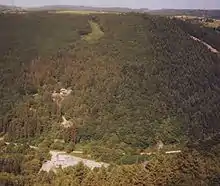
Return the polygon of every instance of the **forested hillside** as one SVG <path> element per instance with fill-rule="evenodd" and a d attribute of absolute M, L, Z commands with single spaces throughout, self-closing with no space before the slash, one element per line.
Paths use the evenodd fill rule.
<path fill-rule="evenodd" d="M 81 164 L 74 167 L 70 167 L 63 169 L 58 169 L 56 173 L 52 172 L 38 172 L 42 160 L 46 157 L 44 153 L 40 152 L 35 152 L 29 149 L 25 146 L 14 147 L 12 146 L 8 147 L 1 144 L 1 152 L 4 151 L 4 156 L 1 156 L 0 160 L 1 162 L 0 167 L 2 172 L 0 174 L 0 184 L 4 186 L 10 185 L 15 186 L 72 186 L 100 186 L 104 185 L 109 186 L 133 186 L 135 185 L 146 186 L 150 185 L 155 186 L 161 185 L 168 186 L 183 186 L 187 185 L 204 186 L 217 186 L 220 184 L 219 175 L 219 157 L 218 159 L 213 156 L 218 151 L 214 150 L 210 151 L 211 155 L 188 150 L 182 154 L 178 155 L 168 156 L 156 154 L 145 166 L 140 164 L 116 166 L 112 166 L 108 168 L 104 168 L 104 167 L 91 170 Z"/>
<path fill-rule="evenodd" d="M 220 36 L 211 34 L 208 38 L 202 35 L 199 27 L 193 26 L 175 19 L 133 13 L 123 14 L 99 14 L 95 15 L 59 14 L 50 14 L 42 12 L 19 15 L 0 15 L 0 49 L 1 53 L 0 60 L 0 98 L 1 105 L 0 114 L 0 132 L 5 141 L 33 144 L 42 148 L 47 152 L 51 148 L 62 150 L 67 150 L 70 146 L 74 148 L 81 147 L 95 159 L 120 164 L 129 164 L 138 162 L 134 155 L 139 155 L 141 151 L 153 147 L 158 141 L 162 141 L 167 147 L 171 146 L 184 148 L 187 143 L 190 150 L 179 157 L 174 156 L 175 161 L 162 158 L 165 164 L 163 168 L 157 168 L 159 159 L 152 160 L 153 171 L 157 172 L 162 178 L 158 180 L 151 175 L 142 179 L 143 183 L 148 182 L 152 185 L 175 185 L 177 180 L 186 185 L 205 177 L 203 186 L 219 180 L 218 160 L 219 152 L 215 151 L 217 143 L 212 143 L 211 137 L 216 136 L 220 131 L 219 121 L 220 117 L 220 62 L 219 54 L 213 53 L 203 44 L 193 40 L 190 36 L 194 35 L 219 49 Z M 109 180 L 115 180 L 112 185 L 136 183 L 122 180 L 116 183 L 120 178 L 114 177 L 115 169 L 105 170 L 100 170 L 108 179 L 92 176 L 98 172 L 90 172 L 83 167 L 84 173 L 77 175 L 74 169 L 67 170 L 57 175 L 46 175 L 41 184 L 53 185 L 55 179 L 68 180 L 74 173 L 77 185 L 89 185 L 91 179 L 96 179 L 92 185 L 100 185 L 99 180 L 103 181 L 101 185 L 108 185 Z M 7 184 L 9 180 L 21 179 L 20 185 L 33 182 L 39 183 L 38 177 L 34 178 L 38 168 L 31 168 L 29 172 L 22 172 L 23 165 L 17 170 L 13 171 L 9 168 L 1 168 L 2 176 Z M 140 171 L 140 175 L 149 174 L 138 167 L 115 168 L 119 175 L 133 175 L 133 171 Z M 32 152 L 32 156 L 21 161 L 31 166 L 42 164 L 43 160 L 39 155 Z M 213 150 L 213 158 L 208 154 L 203 154 L 206 149 L 202 145 L 194 152 L 191 148 L 208 138 L 210 139 L 209 148 Z M 12 150 L 2 144 L 2 161 L 7 162 Z M 182 157 L 190 163 L 185 166 L 187 173 L 178 166 Z M 191 170 L 190 165 L 195 165 L 195 178 L 188 175 Z M 171 174 L 161 175 L 157 169 L 163 170 Z M 208 160 L 197 169 L 198 161 Z M 64 97 L 62 91 L 67 89 L 71 93 Z M 27 180 L 23 180 L 23 175 L 29 175 Z M 185 175 L 184 180 L 180 181 L 181 174 Z M 71 123 L 70 127 L 65 127 L 66 122 Z M 192 153 L 199 158 L 194 161 Z M 63 143 L 56 142 L 64 139 Z"/>
<path fill-rule="evenodd" d="M 220 42 L 219 38 L 220 36 L 219 34 L 215 29 L 204 26 L 203 25 L 198 23 L 190 24 L 190 19 L 188 20 L 183 21 L 178 19 L 174 18 L 178 25 L 182 29 L 189 34 L 199 38 L 208 43 L 217 49 L 220 50 Z"/>

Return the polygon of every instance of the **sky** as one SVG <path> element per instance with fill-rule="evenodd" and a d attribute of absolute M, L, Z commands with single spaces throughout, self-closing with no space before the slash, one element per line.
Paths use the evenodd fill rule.
<path fill-rule="evenodd" d="M 33 6 L 54 5 L 78 5 L 88 6 L 109 7 L 119 7 L 140 8 L 159 9 L 163 8 L 190 9 L 220 9 L 220 0 L 0 0 L 0 4 L 4 4 L 9 5 L 14 3 L 17 6 L 28 7 Z"/>

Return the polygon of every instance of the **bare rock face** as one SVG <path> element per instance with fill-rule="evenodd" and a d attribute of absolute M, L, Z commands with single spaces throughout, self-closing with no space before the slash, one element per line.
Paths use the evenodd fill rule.
<path fill-rule="evenodd" d="M 60 94 L 55 91 L 51 94 L 53 95 L 51 96 L 53 101 L 56 102 L 61 98 Z"/>
<path fill-rule="evenodd" d="M 59 92 L 54 91 L 51 96 L 51 97 L 54 103 L 55 102 L 60 110 L 62 103 L 66 97 L 67 97 L 72 93 L 72 89 L 68 88 L 69 89 L 61 88 Z M 61 125 L 65 128 L 69 128 L 73 126 L 73 122 L 66 120 L 65 116 L 62 116 L 62 120 L 63 120 L 61 123 Z"/>
<path fill-rule="evenodd" d="M 57 103 L 57 105 L 59 105 L 60 106 L 65 97 L 69 96 L 72 92 L 72 89 L 68 88 L 70 89 L 61 88 L 60 91 L 61 92 L 58 92 L 54 91 L 51 96 L 53 101 Z"/>
<path fill-rule="evenodd" d="M 162 150 L 164 146 L 163 142 L 161 140 L 159 141 L 158 142 L 156 146 L 157 150 Z"/>
<path fill-rule="evenodd" d="M 69 128 L 73 126 L 73 122 L 66 120 L 65 116 L 62 116 L 63 121 L 62 121 L 61 125 L 65 128 Z"/>
<path fill-rule="evenodd" d="M 60 95 L 64 97 L 69 96 L 72 92 L 72 90 L 70 89 L 66 89 L 62 88 L 60 91 Z"/>

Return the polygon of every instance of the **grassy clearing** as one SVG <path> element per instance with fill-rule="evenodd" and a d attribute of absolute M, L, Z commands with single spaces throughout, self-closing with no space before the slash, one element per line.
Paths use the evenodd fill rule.
<path fill-rule="evenodd" d="M 89 21 L 89 23 L 92 29 L 92 32 L 85 36 L 84 35 L 82 39 L 87 41 L 88 42 L 93 42 L 98 40 L 102 37 L 104 36 L 104 32 L 100 29 L 100 26 L 96 23 L 92 21 Z"/>

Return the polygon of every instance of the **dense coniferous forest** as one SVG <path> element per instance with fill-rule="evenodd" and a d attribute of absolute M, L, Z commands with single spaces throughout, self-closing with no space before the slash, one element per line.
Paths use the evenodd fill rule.
<path fill-rule="evenodd" d="M 0 15 L 0 71 L 0 101 L 1 105 L 0 114 L 1 153 L 0 164 L 0 179 L 3 185 L 98 185 L 220 185 L 219 157 L 220 105 L 220 61 L 219 54 L 214 53 L 201 43 L 193 40 L 190 36 L 196 37 L 214 46 L 220 51 L 220 35 L 206 29 L 180 20 L 138 13 L 77 15 L 78 14 L 50 14 L 45 12 L 22 14 L 8 14 Z M 39 172 L 41 165 L 50 158 L 49 149 L 70 151 L 82 149 L 85 154 L 89 154 L 91 158 L 110 163 L 110 167 L 91 170 L 82 164 L 64 169 L 60 169 L 55 173 Z M 175 155 L 167 155 L 162 152 L 157 152 L 152 156 L 140 156 L 141 152 L 154 148 L 158 141 L 162 141 L 166 149 L 181 148 L 183 153 Z M 58 97 L 55 102 L 51 96 L 62 89 L 67 89 L 72 91 L 66 98 Z M 73 124 L 68 128 L 61 126 L 63 117 Z M 35 145 L 40 149 L 31 149 L 28 145 Z M 141 162 L 146 162 L 145 167 Z"/>

